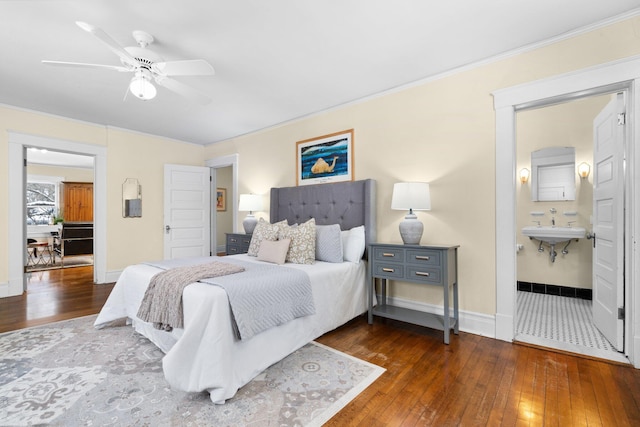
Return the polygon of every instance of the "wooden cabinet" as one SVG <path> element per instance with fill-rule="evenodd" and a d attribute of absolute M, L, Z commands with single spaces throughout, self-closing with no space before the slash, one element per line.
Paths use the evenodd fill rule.
<path fill-rule="evenodd" d="M 62 182 L 60 188 L 60 199 L 61 215 L 65 222 L 93 222 L 93 183 L 79 182 Z"/>

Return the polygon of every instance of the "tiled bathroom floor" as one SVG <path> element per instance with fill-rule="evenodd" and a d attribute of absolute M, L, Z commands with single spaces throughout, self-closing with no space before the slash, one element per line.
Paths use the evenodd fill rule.
<path fill-rule="evenodd" d="M 611 345 L 596 328 L 592 321 L 592 302 L 588 300 L 535 293 L 517 291 L 517 313 L 516 340 L 529 343 L 602 358 L 628 363 L 628 359 L 622 354 L 613 349 Z"/>

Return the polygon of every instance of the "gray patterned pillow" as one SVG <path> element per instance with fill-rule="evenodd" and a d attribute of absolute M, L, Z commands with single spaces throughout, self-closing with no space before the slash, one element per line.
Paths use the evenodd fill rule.
<path fill-rule="evenodd" d="M 320 261 L 339 263 L 343 262 L 343 254 L 340 224 L 333 224 L 331 225 L 316 225 L 316 259 Z"/>
<path fill-rule="evenodd" d="M 262 218 L 260 218 L 253 232 L 247 254 L 250 256 L 258 256 L 259 251 L 262 240 L 277 241 L 281 229 L 287 226 L 287 221 L 285 220 L 272 224 Z"/>
<path fill-rule="evenodd" d="M 288 262 L 300 264 L 314 264 L 315 260 L 316 238 L 316 230 L 315 219 L 313 218 L 303 224 L 295 226 L 285 226 L 279 235 L 280 240 L 287 238 L 291 240 L 286 260 Z"/>

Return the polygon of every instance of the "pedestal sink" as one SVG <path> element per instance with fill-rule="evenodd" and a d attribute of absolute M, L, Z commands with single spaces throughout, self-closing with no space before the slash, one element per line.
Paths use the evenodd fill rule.
<path fill-rule="evenodd" d="M 557 255 L 554 245 L 567 242 L 562 251 L 563 254 L 567 254 L 568 250 L 567 249 L 572 240 L 576 239 L 584 238 L 586 234 L 586 229 L 582 227 L 558 226 L 527 226 L 522 229 L 522 234 L 530 238 L 540 241 L 538 252 L 543 252 L 544 250 L 542 244 L 543 242 L 549 244 L 550 248 L 550 261 L 554 263 Z"/>
<path fill-rule="evenodd" d="M 529 237 L 542 241 L 551 245 L 553 245 L 576 239 L 584 238 L 586 234 L 586 229 L 582 227 L 556 226 L 527 226 L 522 229 L 522 234 Z"/>

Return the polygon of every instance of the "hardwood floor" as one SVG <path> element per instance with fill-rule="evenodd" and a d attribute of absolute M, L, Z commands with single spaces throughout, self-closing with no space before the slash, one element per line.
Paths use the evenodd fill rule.
<path fill-rule="evenodd" d="M 20 296 L 5 298 L 0 298 L 0 332 L 4 332 L 53 322 L 98 313 L 102 307 L 113 287 L 113 284 L 93 285 L 93 266 L 86 266 L 34 272 L 29 273 L 27 292 Z"/>
<path fill-rule="evenodd" d="M 443 345 L 441 332 L 389 320 L 376 319 L 373 325 L 368 325 L 363 316 L 321 337 L 316 341 L 385 368 L 385 373 L 325 425 L 330 426 L 550 426 L 627 426 L 640 425 L 640 371 L 631 367 L 509 343 L 465 333 L 451 337 L 451 345 Z M 0 299 L 0 331 L 8 331 L 50 322 L 97 313 L 108 296 L 113 285 L 93 285 L 91 267 L 78 267 L 33 274 L 28 291 L 24 296 Z"/>

